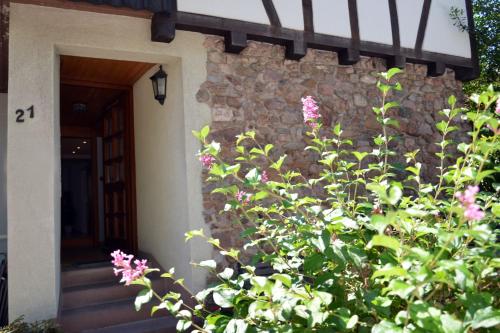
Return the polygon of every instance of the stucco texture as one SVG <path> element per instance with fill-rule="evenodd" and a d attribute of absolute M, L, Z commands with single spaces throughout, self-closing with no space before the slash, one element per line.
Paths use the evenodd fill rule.
<path fill-rule="evenodd" d="M 170 44 L 150 42 L 150 20 L 13 3 L 11 7 L 10 26 L 10 50 L 9 63 L 7 191 L 8 195 L 9 315 L 11 320 L 23 314 L 28 321 L 57 317 L 60 288 L 60 188 L 59 69 L 59 54 L 170 64 L 174 64 L 172 76 L 177 80 L 172 85 L 173 93 L 177 93 L 174 103 L 161 110 L 151 109 L 145 104 L 141 115 L 162 118 L 155 131 L 141 133 L 145 136 L 161 135 L 160 128 L 176 130 L 158 138 L 166 148 L 164 152 L 176 151 L 174 163 L 165 163 L 166 169 L 157 169 L 158 174 L 173 172 L 175 176 L 160 176 L 170 180 L 176 176 L 176 188 L 174 202 L 182 202 L 185 208 L 176 213 L 176 233 L 153 235 L 154 223 L 166 222 L 170 215 L 159 216 L 139 228 L 140 240 L 143 245 L 169 241 L 169 237 L 179 237 L 180 231 L 203 227 L 201 189 L 201 169 L 194 156 L 200 145 L 191 134 L 191 130 L 199 128 L 210 121 L 208 107 L 196 101 L 195 93 L 206 77 L 206 53 L 203 49 L 203 35 L 194 33 L 178 32 L 175 41 Z M 176 253 L 176 260 L 187 263 L 202 259 L 207 251 L 201 246 L 190 244 Z M 205 276 L 185 265 L 181 269 L 189 285 L 196 289 L 204 285 Z M 15 109 L 35 106 L 35 117 L 21 124 L 15 122 Z M 141 216 L 149 217 L 149 207 L 140 198 L 138 210 Z M 172 255 L 159 255 L 150 250 L 159 259 L 165 258 L 164 266 L 171 266 Z M 149 182 L 140 177 L 141 186 L 149 186 L 157 175 L 151 173 Z M 150 139 L 139 136 L 138 143 L 147 144 Z M 159 206 L 170 198 L 156 197 Z M 141 176 L 149 172 L 144 165 L 140 165 Z M 162 247 L 154 250 L 164 251 L 171 248 Z M 147 121 L 139 116 L 138 121 Z M 159 143 L 153 149 L 160 149 Z M 147 97 L 152 98 L 150 90 Z M 171 139 L 175 142 L 164 142 Z"/>

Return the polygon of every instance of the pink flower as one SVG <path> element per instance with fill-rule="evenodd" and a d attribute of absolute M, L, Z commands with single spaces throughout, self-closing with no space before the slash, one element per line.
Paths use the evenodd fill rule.
<path fill-rule="evenodd" d="M 264 170 L 261 175 L 261 182 L 265 184 L 266 183 L 269 181 L 269 177 L 268 176 L 267 171 Z"/>
<path fill-rule="evenodd" d="M 317 102 L 311 96 L 307 96 L 307 97 L 301 99 L 301 100 L 303 104 L 303 109 L 304 123 L 309 126 L 313 128 L 317 128 L 317 121 L 321 116 L 318 111 L 319 107 L 317 106 Z"/>
<path fill-rule="evenodd" d="M 496 104 L 496 108 L 495 113 L 498 115 L 500 115 L 500 98 L 498 98 Z"/>
<path fill-rule="evenodd" d="M 236 193 L 236 198 L 239 202 L 243 204 L 247 204 L 249 203 L 251 198 L 251 194 L 249 194 L 241 190 Z"/>
<path fill-rule="evenodd" d="M 463 192 L 456 192 L 455 196 L 460 202 L 462 206 L 465 210 L 464 212 L 464 216 L 468 221 L 476 220 L 480 220 L 485 217 L 485 213 L 481 209 L 475 202 L 476 198 L 476 194 L 480 191 L 478 186 L 470 186 Z"/>
<path fill-rule="evenodd" d="M 206 154 L 202 154 L 199 158 L 199 159 L 202 164 L 202 166 L 208 169 L 212 169 L 211 168 L 215 162 L 215 158 L 213 156 Z"/>
<path fill-rule="evenodd" d="M 147 260 L 139 260 L 137 259 L 134 261 L 135 269 L 131 263 L 131 262 L 134 257 L 133 255 L 128 255 L 119 250 L 114 251 L 110 254 L 113 258 L 112 263 L 115 267 L 114 268 L 114 273 L 117 277 L 120 273 L 122 275 L 121 282 L 125 282 L 126 287 L 134 281 L 144 276 L 145 272 L 149 267 L 147 265 Z"/>

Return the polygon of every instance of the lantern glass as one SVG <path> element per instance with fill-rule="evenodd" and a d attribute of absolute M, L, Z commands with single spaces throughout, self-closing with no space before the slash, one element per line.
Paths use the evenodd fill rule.
<path fill-rule="evenodd" d="M 155 99 L 158 100 L 161 105 L 163 105 L 166 98 L 167 79 L 167 75 L 160 64 L 160 67 L 158 71 L 150 78 L 152 82 L 154 95 Z"/>

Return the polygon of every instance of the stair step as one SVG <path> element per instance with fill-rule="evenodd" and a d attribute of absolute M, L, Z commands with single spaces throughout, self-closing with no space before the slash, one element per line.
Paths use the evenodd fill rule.
<path fill-rule="evenodd" d="M 75 309 L 63 310 L 59 322 L 62 328 L 65 333 L 78 333 L 87 330 L 95 329 L 139 321 L 143 321 L 150 318 L 151 308 L 154 304 L 145 305 L 141 311 L 136 311 L 134 307 L 134 298 L 131 298 L 110 303 L 106 303 L 88 306 Z M 163 311 L 159 311 L 153 317 L 164 317 L 168 314 Z"/>
<path fill-rule="evenodd" d="M 109 303 L 114 301 L 134 298 L 142 288 L 141 286 L 131 285 L 127 287 L 117 281 L 112 282 L 106 282 L 89 285 L 79 285 L 71 287 L 67 287 L 63 289 L 62 298 L 62 310 L 66 310 L 80 308 L 91 305 L 95 305 L 103 303 Z M 161 295 L 166 291 L 166 287 L 164 279 L 153 279 L 152 281 L 154 290 Z"/>
<path fill-rule="evenodd" d="M 172 333 L 176 332 L 177 319 L 169 316 L 167 317 L 151 318 L 147 320 L 138 321 L 130 323 L 121 324 L 97 329 L 86 330 L 82 333 Z"/>
<path fill-rule="evenodd" d="M 72 287 L 110 282 L 118 283 L 119 278 L 114 275 L 113 269 L 111 265 L 107 266 L 99 267 L 92 268 L 78 269 L 69 270 L 61 272 L 61 284 L 63 289 L 65 288 Z"/>

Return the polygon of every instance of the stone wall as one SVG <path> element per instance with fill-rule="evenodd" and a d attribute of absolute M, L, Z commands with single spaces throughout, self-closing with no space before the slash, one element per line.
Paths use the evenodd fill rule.
<path fill-rule="evenodd" d="M 235 135 L 254 128 L 261 142 L 274 144 L 278 154 L 288 154 L 287 166 L 300 169 L 305 174 L 315 174 L 319 168 L 310 161 L 315 157 L 302 150 L 305 146 L 304 135 L 306 129 L 303 123 L 300 97 L 307 95 L 314 96 L 319 103 L 324 125 L 341 123 L 345 136 L 352 139 L 357 150 L 371 151 L 372 137 L 380 133 L 380 128 L 370 107 L 380 105 L 379 92 L 375 85 L 377 72 L 386 71 L 384 59 L 364 57 L 354 66 L 342 66 L 338 64 L 337 53 L 311 49 L 301 61 L 284 60 L 284 47 L 262 43 L 253 42 L 239 55 L 224 53 L 223 39 L 207 36 L 205 44 L 208 53 L 207 78 L 197 93 L 198 101 L 208 104 L 212 113 L 212 133 L 214 140 L 221 142 L 226 149 L 234 145 Z M 398 77 L 404 89 L 393 97 L 403 106 L 399 109 L 393 109 L 392 116 L 400 121 L 400 128 L 392 133 L 398 136 L 394 149 L 405 152 L 420 148 L 424 179 L 431 179 L 436 171 L 437 160 L 434 154 L 438 147 L 432 143 L 440 141 L 440 137 L 435 128 L 435 120 L 439 117 L 438 111 L 446 106 L 448 96 L 453 94 L 462 100 L 461 83 L 454 79 L 454 73 L 450 70 L 443 76 L 434 78 L 426 76 L 427 68 L 423 65 L 407 64 L 404 74 Z M 226 218 L 217 215 L 222 206 L 220 200 L 209 194 L 212 189 L 211 185 L 204 184 L 205 219 L 210 226 L 214 237 L 219 238 L 227 246 L 240 246 L 238 231 Z"/>

